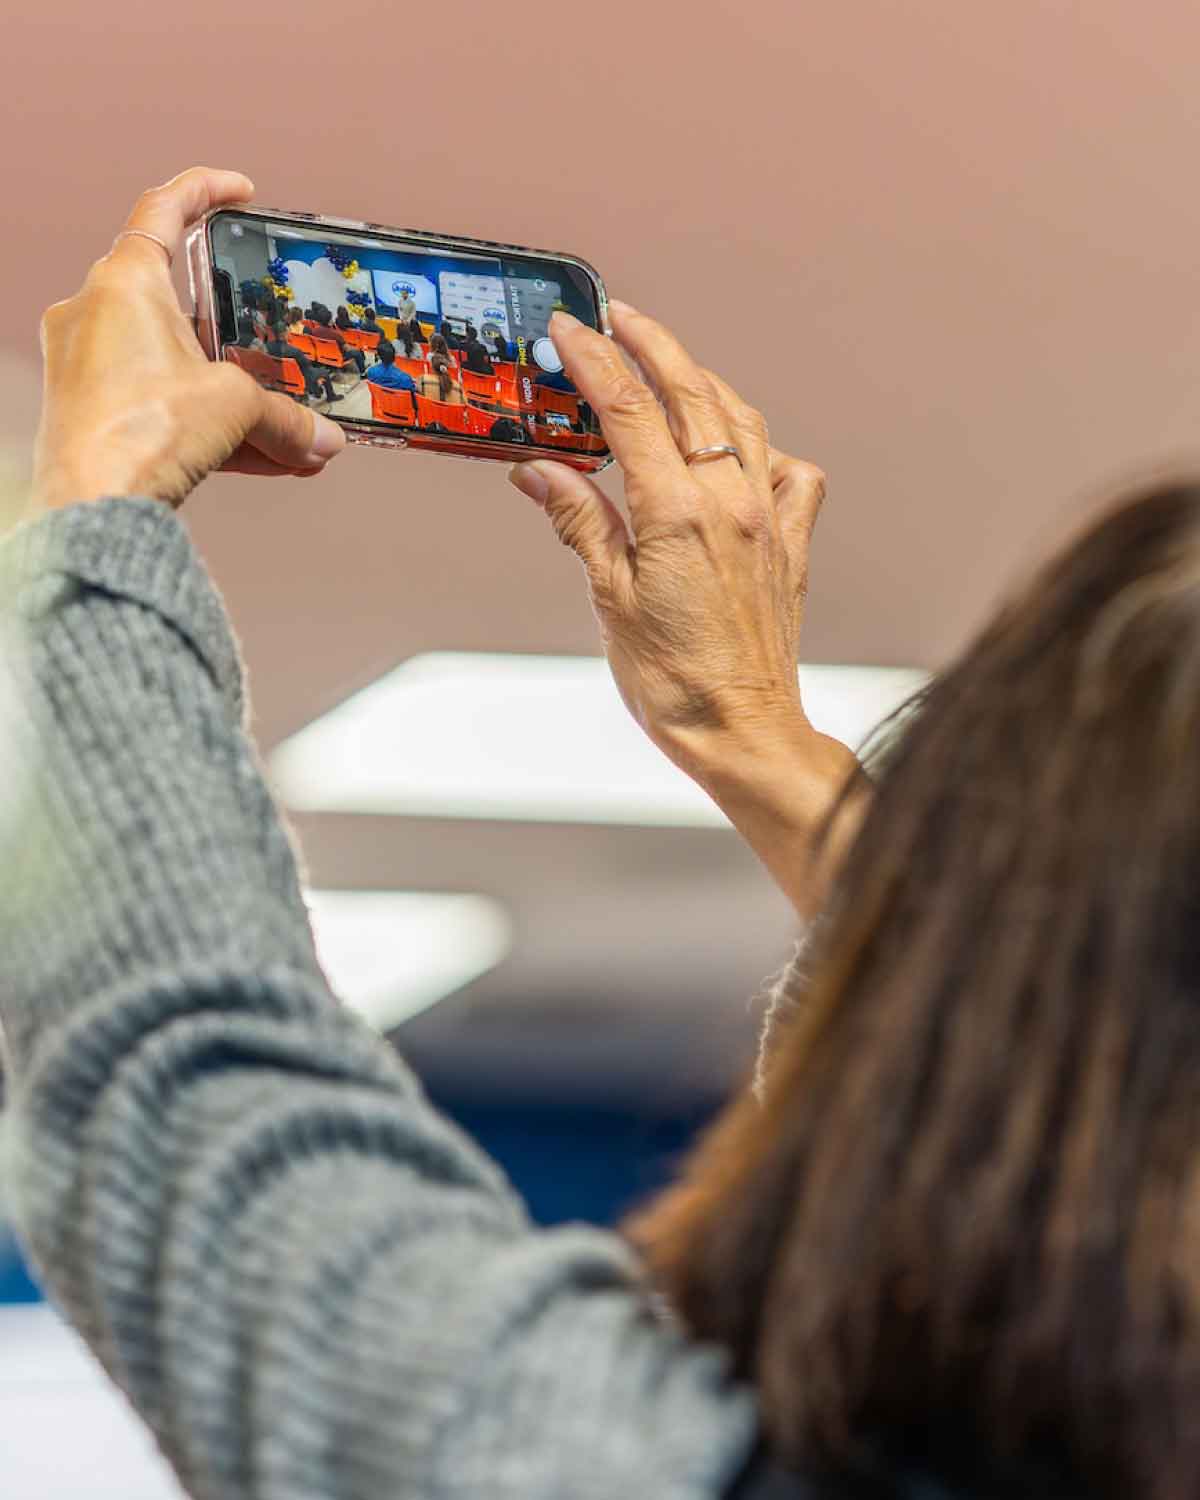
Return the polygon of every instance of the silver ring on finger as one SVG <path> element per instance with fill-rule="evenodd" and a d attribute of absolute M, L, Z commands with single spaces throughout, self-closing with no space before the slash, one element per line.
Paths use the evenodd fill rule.
<path fill-rule="evenodd" d="M 173 253 L 166 241 L 152 232 L 140 229 L 125 229 L 118 233 L 114 241 L 114 245 L 123 238 L 130 237 L 139 237 L 150 241 L 159 246 L 166 255 L 169 267 L 173 262 Z"/>
<path fill-rule="evenodd" d="M 744 469 L 744 464 L 740 452 L 736 447 L 726 444 L 705 446 L 694 450 L 683 456 L 685 464 L 690 465 L 696 462 L 711 462 L 731 455 L 737 460 L 739 467 Z"/>

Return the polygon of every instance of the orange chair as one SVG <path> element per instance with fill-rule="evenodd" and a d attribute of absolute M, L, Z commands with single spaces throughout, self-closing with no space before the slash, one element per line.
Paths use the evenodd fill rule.
<path fill-rule="evenodd" d="M 607 444 L 603 437 L 597 434 L 572 432 L 557 428 L 538 425 L 535 429 L 534 441 L 549 447 L 567 448 L 578 452 L 601 453 L 607 450 Z"/>
<path fill-rule="evenodd" d="M 578 420 L 579 397 L 573 393 L 569 393 L 551 388 L 535 385 L 535 405 L 540 412 L 550 411 L 566 415 L 573 421 Z"/>
<path fill-rule="evenodd" d="M 477 406 L 469 406 L 464 409 L 467 414 L 464 430 L 475 435 L 487 436 L 495 422 L 500 419 L 496 413 L 484 410 Z"/>
<path fill-rule="evenodd" d="M 525 429 L 517 411 L 500 412 L 485 410 L 479 407 L 469 407 L 465 409 L 470 413 L 468 430 L 476 435 L 489 436 L 497 422 L 504 420 L 511 424 L 515 424 Z"/>
<path fill-rule="evenodd" d="M 502 377 L 498 380 L 498 391 L 495 399 L 498 404 L 515 409 L 520 409 L 521 405 L 518 382 L 514 379 L 507 380 Z"/>
<path fill-rule="evenodd" d="M 278 389 L 293 396 L 303 396 L 306 388 L 299 366 L 295 360 L 289 358 L 279 359 L 258 351 L 232 345 L 225 348 L 225 356 L 228 361 L 238 366 L 254 377 L 261 384 L 272 389 Z"/>
<path fill-rule="evenodd" d="M 286 342 L 292 345 L 311 360 L 315 362 L 317 357 L 314 339 L 309 334 L 300 334 L 290 331 L 286 337 Z"/>
<path fill-rule="evenodd" d="M 357 329 L 339 329 L 343 343 L 351 347 L 365 350 L 369 346 L 365 341 L 367 336 Z"/>
<path fill-rule="evenodd" d="M 385 388 L 368 381 L 373 418 L 395 425 L 413 426 L 419 423 L 417 403 L 420 399 L 408 391 Z"/>
<path fill-rule="evenodd" d="M 451 432 L 469 433 L 475 430 L 471 425 L 472 413 L 479 415 L 473 408 L 437 401 L 417 394 L 415 399 L 418 421 L 422 427 L 437 423 Z"/>
<path fill-rule="evenodd" d="M 481 401 L 494 401 L 498 399 L 501 382 L 493 375 L 484 375 L 464 368 L 461 373 L 462 384 L 465 396 Z"/>
<path fill-rule="evenodd" d="M 376 349 L 382 338 L 380 334 L 363 330 L 357 330 L 358 338 L 360 347 L 367 351 L 372 351 Z"/>
<path fill-rule="evenodd" d="M 334 369 L 341 369 L 347 364 L 336 339 L 331 336 L 320 336 L 314 333 L 311 338 L 315 351 L 315 358 L 318 363 Z"/>
<path fill-rule="evenodd" d="M 512 361 L 493 360 L 493 366 L 496 374 L 500 379 L 512 381 L 516 379 L 517 365 Z"/>
<path fill-rule="evenodd" d="M 590 433 L 578 433 L 551 426 L 538 424 L 534 428 L 534 442 L 545 446 L 567 448 L 582 452 L 604 452 L 607 446 L 602 436 Z"/>
<path fill-rule="evenodd" d="M 394 362 L 396 368 L 403 370 L 415 379 L 419 379 L 430 371 L 422 360 L 401 355 L 397 355 Z"/>
<path fill-rule="evenodd" d="M 294 359 L 288 358 L 276 359 L 270 356 L 261 356 L 270 360 L 278 371 L 278 382 L 281 389 L 294 397 L 303 397 L 307 388 L 299 365 Z"/>

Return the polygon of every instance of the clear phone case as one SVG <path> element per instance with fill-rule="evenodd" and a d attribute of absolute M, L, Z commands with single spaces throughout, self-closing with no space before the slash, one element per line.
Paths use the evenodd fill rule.
<path fill-rule="evenodd" d="M 580 258 L 565 253 L 307 213 L 280 211 L 258 206 L 237 207 L 237 218 L 258 219 L 276 224 L 293 224 L 307 232 L 318 226 L 345 233 L 393 237 L 450 252 L 508 254 L 561 262 L 583 273 L 593 288 L 600 330 L 611 337 L 605 286 L 596 270 Z M 587 472 L 598 472 L 614 461 L 610 452 L 582 453 L 536 443 L 490 442 L 484 437 L 464 438 L 451 433 L 428 432 L 416 427 L 391 432 L 371 423 L 330 413 L 352 442 L 376 447 L 434 452 L 465 458 L 512 463 L 542 456 Z M 189 233 L 185 247 L 196 334 L 207 356 L 215 361 L 223 357 L 214 276 L 215 269 L 210 238 L 210 222 L 217 214 L 232 212 L 226 207 L 206 215 Z"/>

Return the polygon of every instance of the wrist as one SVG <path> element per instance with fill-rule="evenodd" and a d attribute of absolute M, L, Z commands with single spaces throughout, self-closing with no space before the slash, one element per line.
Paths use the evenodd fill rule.
<path fill-rule="evenodd" d="M 819 820 L 858 765 L 856 757 L 845 744 L 815 730 L 798 705 L 763 722 L 748 716 L 726 729 L 695 735 L 676 758 L 735 823 L 747 816 L 762 813 L 800 828 Z"/>
<path fill-rule="evenodd" d="M 803 920 L 810 920 L 821 908 L 866 806 L 867 784 L 855 755 L 846 745 L 813 729 L 801 714 L 801 719 L 751 744 L 710 748 L 703 774 L 696 777 L 752 849 Z"/>

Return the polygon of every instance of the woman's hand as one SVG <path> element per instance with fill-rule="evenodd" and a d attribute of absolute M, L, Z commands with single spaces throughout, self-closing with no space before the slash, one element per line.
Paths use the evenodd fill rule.
<path fill-rule="evenodd" d="M 179 307 L 170 276 L 170 259 L 178 252 L 188 229 L 210 208 L 248 201 L 254 187 L 241 173 L 194 168 L 141 196 L 124 228 L 159 238 L 169 250 L 140 233 L 119 235 L 109 253 L 96 263 L 76 296 L 48 308 L 41 327 L 46 372 L 43 412 L 35 453 L 34 499 L 46 508 L 108 496 L 150 496 L 177 506 L 209 472 L 218 469 L 265 475 L 317 473 L 346 443 L 337 425 L 280 394 L 264 391 L 249 375 L 230 364 L 209 362 Z"/>
<path fill-rule="evenodd" d="M 624 473 L 629 525 L 594 482 L 579 472 L 547 460 L 521 464 L 512 481 L 546 508 L 559 536 L 582 560 L 615 680 L 630 711 L 656 744 L 691 773 L 703 765 L 711 742 L 789 732 L 805 723 L 796 676 L 811 534 L 824 493 L 824 475 L 816 468 L 771 449 L 764 420 L 715 374 L 699 367 L 666 328 L 621 303 L 612 304 L 616 340 L 637 362 L 649 385 L 628 368 L 611 340 L 558 313 L 552 331 L 570 377 L 595 411 Z M 684 454 L 715 445 L 735 446 L 741 455 L 686 465 Z"/>
<path fill-rule="evenodd" d="M 621 303 L 611 304 L 616 341 L 635 359 L 646 380 L 629 370 L 613 342 L 573 319 L 556 313 L 552 333 L 570 378 L 596 413 L 624 475 L 629 523 L 590 478 L 561 464 L 539 460 L 517 466 L 512 482 L 546 509 L 559 536 L 582 560 L 611 668 L 624 702 L 657 746 L 709 791 L 753 845 L 802 912 L 815 905 L 814 876 L 802 854 L 857 762 L 847 747 L 812 730 L 803 710 L 796 673 L 811 539 L 826 483 L 820 469 L 771 448 L 764 419 L 715 374 L 698 366 L 666 328 Z M 687 465 L 685 454 L 727 444 L 741 454 Z"/>

